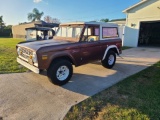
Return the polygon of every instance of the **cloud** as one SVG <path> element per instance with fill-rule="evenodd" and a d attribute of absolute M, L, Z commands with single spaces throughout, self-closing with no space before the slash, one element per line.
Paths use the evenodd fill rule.
<path fill-rule="evenodd" d="M 38 3 L 43 1 L 42 0 L 33 0 L 34 3 Z"/>

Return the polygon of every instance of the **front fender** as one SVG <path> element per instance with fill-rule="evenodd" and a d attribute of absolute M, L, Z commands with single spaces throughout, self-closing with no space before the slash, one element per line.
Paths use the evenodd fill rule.
<path fill-rule="evenodd" d="M 73 56 L 70 54 L 66 52 L 61 52 L 63 51 L 60 52 L 56 53 L 58 52 L 50 54 L 48 57 L 48 61 L 46 61 L 45 65 L 45 69 L 48 69 L 50 65 L 55 59 L 62 58 L 68 58 L 76 67 L 77 64 Z"/>

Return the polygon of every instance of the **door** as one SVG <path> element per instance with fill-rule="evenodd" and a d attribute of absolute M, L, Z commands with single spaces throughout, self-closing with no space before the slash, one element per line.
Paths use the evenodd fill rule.
<path fill-rule="evenodd" d="M 146 22 L 141 22 L 140 25 L 139 35 L 138 46 L 155 46 L 159 47 L 160 45 L 160 21 L 144 21 Z"/>
<path fill-rule="evenodd" d="M 81 63 L 83 64 L 91 62 L 98 60 L 102 59 L 101 58 L 101 55 L 102 51 L 100 42 L 99 38 L 100 38 L 99 36 L 100 30 L 98 25 L 87 25 L 85 28 L 82 39 L 80 43 L 80 44 L 79 48 L 80 46 L 81 56 Z"/>
<path fill-rule="evenodd" d="M 81 57 L 81 63 L 83 64 L 91 62 L 98 60 L 102 59 L 101 58 L 101 53 L 102 51 L 101 46 L 99 41 L 94 41 L 96 42 L 85 42 L 81 43 L 79 47 L 80 47 Z"/>

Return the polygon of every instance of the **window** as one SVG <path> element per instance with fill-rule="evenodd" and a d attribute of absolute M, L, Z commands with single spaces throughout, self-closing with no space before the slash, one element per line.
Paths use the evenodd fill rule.
<path fill-rule="evenodd" d="M 29 40 L 33 40 L 33 41 L 37 39 L 36 33 L 37 35 L 36 30 L 32 30 L 28 29 L 27 32 L 26 39 Z"/>
<path fill-rule="evenodd" d="M 98 36 L 99 36 L 99 28 L 95 28 L 95 35 Z"/>
<path fill-rule="evenodd" d="M 62 32 L 62 28 L 61 26 L 58 30 L 57 34 L 55 35 L 57 36 L 61 36 Z"/>
<path fill-rule="evenodd" d="M 118 37 L 118 30 L 115 26 L 115 28 L 111 27 L 113 28 L 109 27 L 111 28 L 107 27 L 109 28 L 105 27 L 104 27 L 103 26 L 102 31 L 103 38 L 109 38 Z"/>
<path fill-rule="evenodd" d="M 82 28 L 81 26 L 74 26 L 76 27 L 71 26 L 69 27 L 65 26 L 63 27 L 64 26 L 60 27 L 56 35 L 56 36 L 60 37 L 64 37 L 75 38 L 79 38 L 80 34 L 81 34 Z"/>
<path fill-rule="evenodd" d="M 67 27 L 67 32 L 68 30 L 67 35 L 68 37 L 72 37 L 72 33 L 73 29 L 72 27 Z"/>
<path fill-rule="evenodd" d="M 94 26 L 88 25 L 90 26 L 86 26 L 83 36 L 82 40 L 80 41 L 84 41 L 87 42 L 85 41 L 89 42 L 98 41 L 99 39 L 99 30 L 100 32 L 99 26 Z"/>
<path fill-rule="evenodd" d="M 61 30 L 62 30 L 61 35 L 63 37 L 67 37 L 66 33 L 67 35 L 67 31 L 66 27 L 62 27 Z"/>
<path fill-rule="evenodd" d="M 73 35 L 74 38 L 79 38 L 82 30 L 82 28 L 76 27 L 78 28 L 74 28 Z"/>
<path fill-rule="evenodd" d="M 48 36 L 51 37 L 53 36 L 53 32 L 51 31 L 52 30 L 48 31 Z"/>
<path fill-rule="evenodd" d="M 86 28 L 84 34 L 86 36 L 92 35 L 91 34 L 91 28 Z"/>

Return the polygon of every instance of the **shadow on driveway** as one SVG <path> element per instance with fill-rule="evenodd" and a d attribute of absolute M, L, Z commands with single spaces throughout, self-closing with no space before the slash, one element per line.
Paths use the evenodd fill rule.
<path fill-rule="evenodd" d="M 74 72 L 72 77 L 70 81 L 66 85 L 60 86 L 65 89 L 66 89 L 75 93 L 78 93 L 87 96 L 91 96 L 115 84 L 121 80 L 146 68 L 149 65 L 140 65 L 134 64 L 132 63 L 136 61 L 130 61 L 129 60 L 130 64 L 126 64 L 119 62 L 121 63 L 116 63 L 114 67 L 111 69 L 107 69 L 103 67 L 102 66 L 100 62 L 97 62 L 86 65 L 76 68 L 74 68 Z M 41 75 L 45 76 L 47 78 L 45 70 Z M 144 63 L 147 61 L 142 61 L 138 63 Z M 120 61 L 119 59 L 118 61 Z M 150 62 L 149 64 L 151 64 Z"/>

